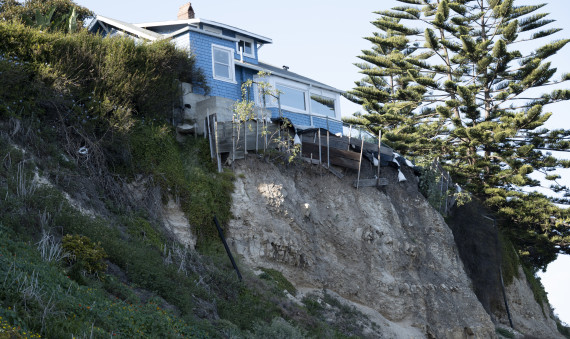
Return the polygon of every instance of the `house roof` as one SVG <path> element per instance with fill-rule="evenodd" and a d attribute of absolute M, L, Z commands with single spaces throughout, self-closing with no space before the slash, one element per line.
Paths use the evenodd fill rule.
<path fill-rule="evenodd" d="M 265 71 L 270 73 L 273 75 L 287 79 L 307 84 L 323 89 L 339 93 L 343 93 L 344 91 L 337 89 L 333 87 L 317 81 L 298 74 L 284 69 L 280 67 L 265 63 L 260 61 L 258 64 L 253 64 L 245 62 L 236 62 L 236 65 L 252 69 L 259 71 Z"/>
<path fill-rule="evenodd" d="M 195 26 L 201 23 L 212 26 L 222 28 L 233 31 L 241 35 L 252 37 L 259 41 L 261 43 L 267 44 L 272 43 L 272 39 L 267 37 L 244 30 L 236 27 L 206 19 L 197 18 L 193 19 L 177 20 L 144 23 L 135 24 L 133 25 L 142 28 L 151 28 L 163 26 L 191 25 Z"/>
<path fill-rule="evenodd" d="M 163 35 L 132 24 L 98 15 L 90 24 L 88 28 L 91 31 L 98 23 L 102 23 L 110 25 L 142 38 L 153 41 L 158 40 L 165 38 L 165 36 Z"/>

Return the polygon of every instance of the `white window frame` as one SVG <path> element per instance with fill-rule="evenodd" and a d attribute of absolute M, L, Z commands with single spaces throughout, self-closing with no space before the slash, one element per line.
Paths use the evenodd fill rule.
<path fill-rule="evenodd" d="M 232 83 L 236 84 L 235 77 L 235 72 L 234 55 L 235 51 L 234 49 L 223 46 L 212 44 L 212 69 L 213 79 Z M 215 49 L 222 50 L 228 52 L 228 56 L 229 78 L 221 77 L 216 75 L 215 70 L 216 65 L 215 58 Z"/>
<path fill-rule="evenodd" d="M 325 116 L 331 117 L 336 119 L 338 110 L 337 104 L 338 100 L 337 101 L 337 96 L 335 95 L 331 92 L 326 91 L 312 87 L 309 92 L 308 97 L 309 95 L 309 105 L 313 104 L 312 103 L 311 94 L 313 94 L 329 99 L 333 100 L 334 106 L 333 115 L 324 115 L 320 113 L 312 111 L 312 106 L 311 109 L 311 114 L 316 116 L 323 117 L 327 117 Z"/>
<path fill-rule="evenodd" d="M 251 49 L 252 53 L 250 54 L 245 52 L 245 50 L 244 49 L 243 56 L 253 58 L 255 58 L 255 47 L 254 40 L 252 39 L 237 35 L 236 34 L 236 39 L 238 40 L 236 43 L 236 50 L 238 54 L 240 54 L 240 50 L 239 43 L 241 41 L 247 42 L 251 44 Z"/>
<path fill-rule="evenodd" d="M 288 110 L 289 111 L 297 113 L 309 113 L 309 109 L 308 104 L 310 104 L 310 100 L 308 103 L 308 96 L 309 92 L 308 87 L 304 86 L 296 86 L 292 84 L 292 83 L 288 81 L 286 82 L 281 79 L 280 79 L 276 81 L 275 82 L 274 86 L 277 91 L 277 86 L 281 86 L 291 88 L 291 89 L 300 91 L 304 93 L 304 104 L 305 108 L 304 110 L 297 108 L 285 105 L 281 102 L 281 107 Z M 278 103 L 276 99 L 275 103 L 278 107 Z"/>

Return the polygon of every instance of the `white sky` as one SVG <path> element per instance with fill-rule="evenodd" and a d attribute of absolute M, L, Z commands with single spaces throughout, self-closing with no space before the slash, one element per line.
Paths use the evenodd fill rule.
<path fill-rule="evenodd" d="M 326 1 L 304 0 L 275 1 L 259 0 L 222 1 L 218 0 L 194 0 L 192 3 L 197 17 L 235 26 L 271 38 L 274 44 L 264 45 L 259 54 L 261 60 L 277 66 L 288 65 L 292 71 L 343 90 L 349 90 L 361 77 L 353 63 L 360 61 L 356 57 L 362 49 L 370 49 L 370 43 L 362 38 L 371 35 L 375 27 L 369 23 L 377 18 L 373 11 L 386 10 L 398 4 L 393 0 L 355 0 L 349 1 L 332 0 Z M 179 7 L 188 0 L 163 0 L 159 1 L 139 0 L 76 0 L 77 3 L 92 10 L 97 14 L 132 23 L 156 21 L 175 20 Z M 565 256 L 549 266 L 546 274 L 540 274 L 555 311 L 563 321 L 570 324 L 570 292 L 566 287 L 570 281 L 570 258 Z M 563 28 L 563 31 L 555 35 L 552 39 L 561 39 L 570 36 L 570 3 L 566 0 L 551 0 L 542 12 L 552 13 L 549 17 L 558 21 L 550 26 Z M 546 127 L 551 128 L 570 128 L 570 121 L 564 108 L 569 106 L 568 102 L 550 106 L 547 111 L 555 112 Z M 558 78 L 563 73 L 570 73 L 570 46 L 566 47 L 550 60 L 559 68 Z M 343 98 L 341 105 L 343 115 L 349 115 L 359 110 L 358 106 L 351 103 Z M 535 0 L 516 0 L 515 5 L 541 3 Z M 564 86 L 570 89 L 570 82 Z"/>

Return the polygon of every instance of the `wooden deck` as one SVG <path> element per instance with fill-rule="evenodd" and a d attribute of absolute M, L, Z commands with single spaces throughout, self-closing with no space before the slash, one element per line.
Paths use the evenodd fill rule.
<path fill-rule="evenodd" d="M 221 172 L 221 154 L 228 153 L 231 160 L 243 159 L 247 153 L 264 151 L 268 149 L 287 149 L 294 145 L 294 136 L 291 130 L 281 130 L 277 124 L 251 120 L 245 123 L 223 122 L 216 122 L 216 115 L 212 114 L 204 122 L 209 140 L 212 158 L 217 160 L 219 169 Z M 334 169 L 329 165 L 359 171 L 356 187 L 377 186 L 387 185 L 386 179 L 360 179 L 360 170 L 364 152 L 378 153 L 379 148 L 382 156 L 393 157 L 393 150 L 388 147 L 354 138 L 329 134 L 325 129 L 316 129 L 300 135 L 301 145 L 300 157 L 312 163 L 320 164 L 340 178 L 343 174 Z"/>

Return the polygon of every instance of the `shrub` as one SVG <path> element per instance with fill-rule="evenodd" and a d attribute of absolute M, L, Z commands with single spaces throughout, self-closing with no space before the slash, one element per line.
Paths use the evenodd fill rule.
<path fill-rule="evenodd" d="M 286 290 L 292 295 L 296 295 L 297 291 L 294 285 L 285 278 L 282 273 L 274 269 L 262 268 L 260 269 L 264 272 L 260 276 L 260 278 L 269 280 L 273 280 L 277 284 L 277 288 L 281 291 Z"/>
<path fill-rule="evenodd" d="M 258 322 L 254 325 L 253 333 L 249 333 L 248 337 L 254 339 L 263 339 L 267 338 L 280 339 L 299 339 L 306 338 L 304 331 L 303 331 L 287 322 L 287 321 L 280 317 L 277 317 L 272 320 L 270 324 Z"/>
<path fill-rule="evenodd" d="M 82 271 L 86 271 L 87 273 L 97 275 L 105 272 L 107 265 L 104 261 L 108 256 L 103 248 L 102 248 L 100 243 L 93 243 L 88 237 L 79 235 L 68 235 L 63 236 L 62 244 L 65 251 L 69 254 L 68 261 L 71 266 L 73 266 Z"/>

